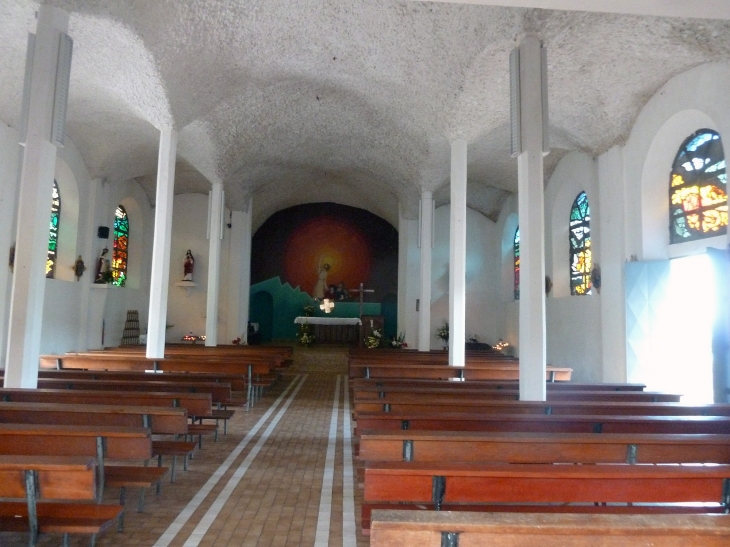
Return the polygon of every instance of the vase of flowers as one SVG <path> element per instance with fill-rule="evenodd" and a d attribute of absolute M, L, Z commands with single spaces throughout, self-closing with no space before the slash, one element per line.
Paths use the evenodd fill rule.
<path fill-rule="evenodd" d="M 373 329 L 372 333 L 364 339 L 365 346 L 369 349 L 374 349 L 380 347 L 382 343 L 382 333 L 377 329 Z"/>
<path fill-rule="evenodd" d="M 444 349 L 448 349 L 449 333 L 449 325 L 447 321 L 445 321 L 443 326 L 437 329 L 436 335 L 444 344 Z"/>
<path fill-rule="evenodd" d="M 401 333 L 397 336 L 393 337 L 390 343 L 390 348 L 402 349 L 407 347 L 407 345 L 404 340 L 404 333 Z"/>
<path fill-rule="evenodd" d="M 310 347 L 314 343 L 315 339 L 314 335 L 312 331 L 312 326 L 308 323 L 303 323 L 298 326 L 297 338 L 300 344 L 306 347 Z"/>

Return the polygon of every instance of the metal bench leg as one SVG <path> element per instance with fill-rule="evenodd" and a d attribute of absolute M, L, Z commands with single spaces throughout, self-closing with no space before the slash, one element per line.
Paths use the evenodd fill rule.
<path fill-rule="evenodd" d="M 138 502 L 137 512 L 140 513 L 143 511 L 144 500 L 145 492 L 145 488 L 140 488 L 140 490 Z M 159 487 L 159 482 L 158 485 Z"/>
<path fill-rule="evenodd" d="M 70 543 L 69 542 L 69 533 L 64 533 L 62 537 L 62 546 L 65 547 L 69 547 Z"/>
<path fill-rule="evenodd" d="M 222 421 L 224 422 L 224 435 L 227 435 L 227 424 L 228 420 L 226 419 Z"/>
<path fill-rule="evenodd" d="M 183 463 L 183 467 L 184 471 L 187 471 L 188 469 L 188 458 L 189 454 L 187 454 L 184 456 Z"/>
<path fill-rule="evenodd" d="M 176 462 L 177 456 L 173 454 L 172 459 L 171 472 L 170 481 L 171 483 L 175 482 L 176 470 Z"/>
<path fill-rule="evenodd" d="M 219 432 L 218 434 L 218 429 L 216 426 L 216 429 L 214 433 L 214 442 L 218 442 L 218 438 Z"/>
<path fill-rule="evenodd" d="M 90 547 L 95 547 L 96 545 L 97 533 L 96 535 L 95 533 L 91 535 L 90 543 Z"/>
<path fill-rule="evenodd" d="M 124 526 L 124 508 L 126 500 L 126 487 L 121 487 L 120 492 L 120 504 L 123 508 L 122 512 L 119 517 L 118 524 L 118 531 L 122 533 Z"/>

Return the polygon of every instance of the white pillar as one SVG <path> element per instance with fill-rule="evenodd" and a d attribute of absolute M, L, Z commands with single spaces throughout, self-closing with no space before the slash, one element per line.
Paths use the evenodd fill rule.
<path fill-rule="evenodd" d="M 217 346 L 218 307 L 220 287 L 220 265 L 223 213 L 223 194 L 222 183 L 213 183 L 210 193 L 209 236 L 209 259 L 207 293 L 206 334 L 205 346 L 213 347 Z"/>
<path fill-rule="evenodd" d="M 463 367 L 465 364 L 465 301 L 466 239 L 466 202 L 467 180 L 467 144 L 465 140 L 460 139 L 453 142 L 451 146 L 451 174 L 450 191 L 451 195 L 450 214 L 450 246 L 449 281 L 449 365 Z"/>
<path fill-rule="evenodd" d="M 251 270 L 252 230 L 253 197 L 248 199 L 247 209 L 244 213 L 243 218 L 242 250 L 241 273 L 240 277 L 239 320 L 240 329 L 242 332 L 242 339 L 248 344 L 248 329 L 250 298 Z"/>
<path fill-rule="evenodd" d="M 148 319 L 148 335 L 146 353 L 148 358 L 164 358 L 167 307 L 169 283 L 170 256 L 174 186 L 177 139 L 177 132 L 169 126 L 161 130 L 159 147 L 156 197 L 153 252 L 150 285 L 150 299 Z"/>
<path fill-rule="evenodd" d="M 420 249 L 420 282 L 418 347 L 418 351 L 430 351 L 431 329 L 431 291 L 432 287 L 431 280 L 432 253 L 433 237 L 433 217 L 434 203 L 431 191 L 422 191 L 420 207 L 419 245 Z"/>
<path fill-rule="evenodd" d="M 398 243 L 398 277 L 397 300 L 397 335 L 406 331 L 407 314 L 407 296 L 408 274 L 407 270 L 408 260 L 408 245 L 407 220 L 404 218 L 401 204 L 399 204 Z"/>
<path fill-rule="evenodd" d="M 546 397 L 545 375 L 546 361 L 544 230 L 543 136 L 543 118 L 542 67 L 542 44 L 536 36 L 527 35 L 519 46 L 520 86 L 521 153 L 518 157 L 518 204 L 520 231 L 519 369 L 520 381 L 520 399 L 545 401 Z"/>
<path fill-rule="evenodd" d="M 32 69 L 26 77 L 30 76 L 27 114 L 25 135 L 19 137 L 26 143 L 22 163 L 18 201 L 17 230 L 4 387 L 36 388 L 37 384 L 45 282 L 45 266 L 48 248 L 50 205 L 56 162 L 56 147 L 51 142 L 60 35 L 68 30 L 68 15 L 65 11 L 46 5 L 41 5 L 38 10 L 38 20 L 32 55 Z"/>

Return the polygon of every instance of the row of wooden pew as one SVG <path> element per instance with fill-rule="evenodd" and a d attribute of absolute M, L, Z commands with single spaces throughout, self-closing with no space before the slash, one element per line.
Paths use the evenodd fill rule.
<path fill-rule="evenodd" d="M 167 473 L 174 483 L 177 457 L 182 457 L 184 470 L 195 449 L 202 448 L 203 434 L 212 434 L 217 438 L 220 421 L 226 434 L 226 423 L 234 413 L 228 406 L 247 406 L 260 391 L 252 388 L 252 364 L 266 352 L 249 352 L 243 348 L 210 350 L 175 348 L 175 372 L 144 373 L 159 367 L 138 368 L 134 363 L 145 358 L 136 350 L 95 352 L 74 359 L 72 367 L 61 366 L 68 356 L 44 356 L 39 373 L 38 389 L 0 389 L 0 498 L 14 498 L 0 502 L 0 531 L 30 531 L 30 545 L 34 545 L 40 533 L 62 533 L 66 545 L 69 533 L 93 534 L 91 539 L 114 523 L 122 530 L 127 488 L 140 488 L 137 511 L 143 510 L 146 490 L 155 486 L 158 492 Z M 261 387 L 270 385 L 292 354 L 290 349 L 272 352 L 267 366 L 258 376 Z M 119 488 L 119 504 L 100 504 L 104 490 Z M 162 466 L 164 456 L 171 459 L 170 469 Z M 157 467 L 146 465 L 152 458 L 157 458 Z"/>
<path fill-rule="evenodd" d="M 374 547 L 409 544 L 438 545 L 491 544 L 503 546 L 530 545 L 627 545 L 646 535 L 662 537 L 663 545 L 720 545 L 730 541 L 730 405 L 683 405 L 678 394 L 650 393 L 638 384 L 581 385 L 564 382 L 547 382 L 547 402 L 519 402 L 516 382 L 499 379 L 453 381 L 451 375 L 433 377 L 433 366 L 443 366 L 443 355 L 360 351 L 351 353 L 350 384 L 354 409 L 358 475 L 363 483 L 362 527 Z M 683 526 L 665 527 L 667 514 L 681 520 Z M 389 366 L 389 373 L 372 375 L 372 371 Z M 363 367 L 370 368 L 371 374 L 362 374 Z"/>

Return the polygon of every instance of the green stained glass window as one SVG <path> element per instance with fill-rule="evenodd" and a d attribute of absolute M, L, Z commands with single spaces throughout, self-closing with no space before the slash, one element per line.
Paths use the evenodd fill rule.
<path fill-rule="evenodd" d="M 519 227 L 515 230 L 514 243 L 514 296 L 515 300 L 519 300 L 520 294 L 519 286 L 520 276 L 520 236 Z"/>
<path fill-rule="evenodd" d="M 592 258 L 590 228 L 590 209 L 586 192 L 581 192 L 575 200 L 571 209 L 569 225 L 569 246 L 571 295 L 582 295 L 591 294 L 591 278 Z"/>
<path fill-rule="evenodd" d="M 670 199 L 670 243 L 677 243 L 705 238 L 727 233 L 728 209 L 726 188 L 727 184 L 726 164 L 721 139 L 718 133 L 708 129 L 702 129 L 687 138 L 680 148 L 675 158 L 672 168 L 669 187 Z"/>
<path fill-rule="evenodd" d="M 128 248 L 129 232 L 129 221 L 126 211 L 123 206 L 119 205 L 116 210 L 114 225 L 114 239 L 112 261 L 111 267 L 112 271 L 113 284 L 119 286 L 124 286 L 126 281 L 127 273 Z"/>
<path fill-rule="evenodd" d="M 46 267 L 46 278 L 54 278 L 55 274 L 58 252 L 58 236 L 60 220 L 61 204 L 60 194 L 58 188 L 57 182 L 54 180 L 53 184 L 49 233 L 49 238 Z"/>

